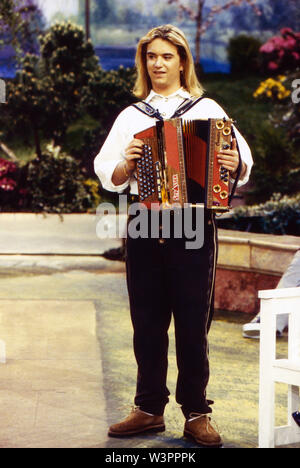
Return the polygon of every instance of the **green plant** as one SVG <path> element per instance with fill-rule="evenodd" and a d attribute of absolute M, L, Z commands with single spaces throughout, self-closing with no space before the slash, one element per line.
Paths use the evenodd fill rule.
<path fill-rule="evenodd" d="M 24 52 L 36 53 L 38 48 L 38 35 L 44 30 L 45 20 L 43 14 L 36 0 L 1 0 L 0 7 L 0 48 L 4 45 L 9 45 L 15 50 L 16 58 L 20 58 Z"/>
<path fill-rule="evenodd" d="M 94 164 L 94 160 L 106 138 L 107 134 L 106 126 L 104 129 L 98 122 L 97 126 L 93 125 L 87 115 L 86 118 L 76 122 L 68 128 L 63 146 L 64 150 L 77 159 L 80 163 L 84 172 L 85 172 L 88 177 L 95 177 Z"/>
<path fill-rule="evenodd" d="M 46 80 L 40 76 L 39 65 L 39 60 L 38 56 L 31 54 L 26 54 L 21 61 L 21 69 L 17 72 L 16 79 L 8 83 L 8 115 L 11 125 L 15 128 L 16 132 L 24 134 L 32 132 L 35 140 L 36 153 L 41 156 L 40 133 L 46 124 L 49 114 L 44 112 L 47 108 L 49 100 L 53 100 L 54 96 L 51 93 L 51 87 L 46 85 Z"/>
<path fill-rule="evenodd" d="M 279 191 L 283 194 L 293 194 L 299 191 L 299 163 L 300 155 L 295 149 L 292 142 L 284 128 L 276 127 L 268 120 L 259 122 L 256 132 L 255 139 L 253 146 L 255 145 L 255 164 L 252 172 L 251 179 L 255 186 L 253 190 L 248 193 L 248 201 L 262 202 L 268 200 L 275 191 Z"/>
<path fill-rule="evenodd" d="M 55 143 L 62 143 L 66 130 L 70 124 L 81 116 L 82 110 L 81 101 L 88 82 L 93 79 L 93 74 L 98 72 L 100 68 L 98 59 L 90 41 L 86 42 L 83 29 L 69 22 L 67 23 L 58 23 L 52 26 L 47 34 L 40 38 L 41 48 L 41 56 L 27 54 L 21 62 L 21 68 L 17 74 L 16 79 L 10 82 L 8 86 L 8 105 L 11 120 L 16 128 L 25 127 L 26 131 L 32 131 L 35 139 L 36 152 L 39 157 L 41 156 L 41 137 L 54 138 Z"/>
<path fill-rule="evenodd" d="M 82 104 L 84 108 L 90 115 L 99 120 L 104 128 L 110 129 L 110 128 L 118 113 L 136 100 L 132 95 L 131 91 L 133 87 L 135 78 L 135 70 L 128 68 L 121 67 L 117 70 L 106 71 L 99 69 L 92 75 L 83 90 L 83 97 Z"/>
<path fill-rule="evenodd" d="M 29 207 L 31 211 L 36 212 L 62 213 L 85 212 L 95 207 L 99 200 L 95 198 L 95 188 L 93 184 L 87 183 L 78 163 L 74 158 L 62 152 L 60 147 L 48 146 L 47 151 L 43 153 L 41 159 L 37 158 L 27 164 L 27 189 L 29 196 Z"/>
<path fill-rule="evenodd" d="M 284 196 L 280 193 L 274 193 L 268 201 L 262 204 L 235 208 L 233 218 L 236 220 L 247 217 L 261 217 L 261 224 L 262 232 L 270 234 L 283 234 L 300 235 L 300 192 L 294 196 L 290 197 L 286 195 Z"/>
<path fill-rule="evenodd" d="M 253 95 L 256 99 L 265 102 L 272 101 L 272 109 L 268 116 L 268 120 L 262 123 L 259 129 L 255 143 L 256 153 L 256 164 L 253 171 L 253 180 L 255 183 L 255 188 L 252 192 L 252 196 L 256 195 L 260 201 L 267 199 L 274 191 L 278 189 L 285 194 L 292 194 L 298 192 L 300 188 L 300 181 L 299 110 L 299 103 L 294 102 L 290 97 L 291 93 L 290 89 L 293 81 L 297 75 L 290 72 L 285 75 L 280 75 L 276 78 L 269 78 L 260 84 Z"/>
<path fill-rule="evenodd" d="M 231 38 L 227 49 L 228 57 L 229 61 L 231 65 L 231 73 L 235 75 L 242 75 L 255 74 L 259 71 L 260 67 L 260 55 L 259 51 L 262 44 L 261 41 L 251 36 L 241 34 L 241 35 Z"/>

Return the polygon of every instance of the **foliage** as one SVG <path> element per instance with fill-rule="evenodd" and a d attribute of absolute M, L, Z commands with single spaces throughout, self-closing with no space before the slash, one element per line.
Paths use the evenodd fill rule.
<path fill-rule="evenodd" d="M 300 65 L 300 33 L 293 32 L 291 28 L 282 28 L 279 36 L 271 37 L 260 49 L 264 67 L 270 75 L 278 72 L 285 73 L 274 77 L 269 77 L 259 85 L 253 95 L 256 100 L 260 100 L 264 102 L 271 101 L 273 105 L 268 117 L 268 122 L 264 123 L 260 130 L 264 129 L 264 135 L 262 131 L 257 141 L 258 147 L 258 157 L 253 172 L 253 179 L 256 185 L 254 193 L 263 192 L 263 183 L 265 183 L 267 195 L 271 195 L 272 191 L 280 189 L 281 193 L 291 194 L 299 191 L 300 183 L 300 134 L 299 115 L 300 107 L 298 102 L 292 98 L 290 90 L 298 74 L 293 71 Z"/>
<path fill-rule="evenodd" d="M 281 127 L 286 129 L 289 138 L 294 145 L 294 146 L 298 151 L 300 147 L 300 103 L 294 102 L 290 99 L 287 104 L 284 108 L 277 106 L 276 109 L 270 117 L 273 124 L 276 128 Z"/>
<path fill-rule="evenodd" d="M 17 56 L 21 56 L 23 52 L 33 53 L 37 53 L 39 48 L 38 39 L 38 35 L 41 33 L 45 26 L 45 20 L 43 15 L 35 0 L 1 0 L 0 9 L 0 45 L 10 45 L 14 47 Z"/>
<path fill-rule="evenodd" d="M 54 139 L 54 143 L 64 147 L 67 152 L 77 158 L 85 169 L 88 176 L 94 176 L 93 161 L 105 139 L 107 132 L 119 112 L 125 107 L 132 103 L 134 99 L 131 93 L 134 81 L 134 70 L 121 67 L 114 71 L 102 71 L 90 40 L 86 43 L 83 29 L 68 22 L 54 25 L 41 40 L 41 55 L 26 54 L 21 61 L 21 68 L 17 73 L 16 78 L 8 83 L 8 105 L 5 109 L 5 120 L 10 124 L 5 133 L 13 142 L 18 134 L 28 141 L 34 138 L 36 153 L 41 160 L 42 153 L 42 141 Z"/>
<path fill-rule="evenodd" d="M 96 55 L 91 41 L 85 41 L 85 35 L 83 29 L 69 22 L 65 23 L 57 23 L 53 25 L 47 34 L 41 38 L 41 67 L 43 75 L 46 79 L 46 87 L 48 80 L 50 87 L 50 91 L 53 95 L 54 103 L 50 102 L 48 106 L 49 121 L 46 126 L 48 131 L 48 135 L 52 135 L 57 142 L 65 133 L 66 129 L 70 123 L 80 116 L 81 112 L 81 101 L 84 95 L 84 88 L 88 82 L 99 69 L 99 61 Z"/>
<path fill-rule="evenodd" d="M 83 118 L 76 122 L 68 128 L 64 142 L 63 148 L 80 162 L 85 172 L 88 177 L 95 177 L 94 164 L 94 160 L 104 142 L 107 135 L 106 127 L 104 127 L 98 122 L 97 126 L 90 124 L 90 120 L 86 115 L 84 120 L 87 120 L 90 126 L 91 127 L 80 125 L 83 120 Z"/>
<path fill-rule="evenodd" d="M 251 177 L 254 187 L 248 194 L 248 200 L 263 201 L 269 199 L 274 191 L 279 191 L 284 194 L 292 194 L 299 191 L 300 183 L 299 179 L 300 173 L 299 169 L 300 165 L 300 155 L 295 149 L 285 129 L 281 127 L 274 127 L 273 123 L 268 120 L 259 123 L 255 137 L 255 158 L 254 156 L 255 164 L 253 168 Z"/>
<path fill-rule="evenodd" d="M 36 158 L 22 166 L 0 158 L 0 212 L 19 211 L 23 211 L 61 213 L 68 213 L 94 211 L 101 201 L 101 196 L 99 192 L 99 184 L 95 180 L 87 179 L 85 173 L 80 167 L 80 163 L 72 157 L 61 151 L 61 148 L 48 145 L 46 150 L 42 153 L 42 159 Z"/>
<path fill-rule="evenodd" d="M 27 188 L 29 196 L 28 206 L 32 212 L 70 213 L 75 212 L 85 212 L 96 206 L 99 202 L 99 197 L 96 192 L 94 185 L 86 181 L 84 176 L 80 168 L 80 164 L 70 156 L 62 152 L 60 147 L 48 146 L 47 151 L 43 153 L 42 159 L 36 159 L 28 163 L 27 168 Z"/>
<path fill-rule="evenodd" d="M 280 32 L 281 36 L 275 36 L 268 40 L 260 49 L 265 65 L 265 69 L 271 73 L 279 73 L 287 71 L 292 71 L 300 66 L 300 32 L 293 32 L 291 28 L 283 28 Z"/>
<path fill-rule="evenodd" d="M 39 58 L 35 55 L 27 54 L 21 60 L 21 68 L 17 73 L 16 80 L 8 82 L 7 91 L 8 106 L 7 117 L 10 123 L 14 128 L 17 133 L 25 133 L 32 131 L 35 136 L 36 142 L 36 151 L 40 156 L 39 130 L 42 130 L 45 124 L 48 116 L 45 112 L 49 101 L 49 94 L 50 88 L 47 88 L 47 93 L 45 93 L 45 82 L 39 78 L 39 66 L 38 68 Z M 54 99 L 56 97 L 50 96 Z"/>
<path fill-rule="evenodd" d="M 300 104 L 299 99 L 294 99 L 291 95 L 291 91 L 286 88 L 291 88 L 293 84 L 296 80 L 298 73 L 288 73 L 287 76 L 279 76 L 276 80 L 272 78 L 267 79 L 266 81 L 260 84 L 259 88 L 255 91 L 254 96 L 256 98 L 272 99 L 275 107 L 269 117 L 270 121 L 274 126 L 276 128 L 282 128 L 286 129 L 288 137 L 294 145 L 295 150 L 300 148 Z M 291 96 L 293 99 L 286 99 Z"/>
<path fill-rule="evenodd" d="M 258 140 L 258 152 L 259 156 L 257 160 L 258 165 L 253 172 L 253 178 L 257 186 L 263 187 L 262 183 L 265 183 L 267 194 L 270 194 L 276 184 L 280 189 L 282 193 L 291 193 L 299 191 L 300 185 L 300 127 L 299 123 L 300 105 L 291 99 L 286 99 L 291 96 L 291 91 L 286 88 L 290 87 L 296 74 L 289 74 L 286 76 L 280 76 L 276 79 L 270 78 L 260 84 L 253 96 L 257 99 L 272 100 L 273 104 L 273 108 L 268 117 L 269 122 L 263 126 L 264 132 Z"/>
<path fill-rule="evenodd" d="M 220 220 L 219 225 L 225 228 L 237 230 L 244 230 L 261 233 L 283 235 L 291 235 L 300 236 L 300 193 L 290 197 L 286 195 L 284 196 L 280 193 L 274 193 L 268 201 L 264 203 L 256 205 L 236 207 L 233 211 L 232 218 L 225 220 Z"/>
<path fill-rule="evenodd" d="M 231 39 L 230 39 L 227 51 L 228 51 L 228 58 L 231 65 L 231 73 L 236 74 L 243 75 L 254 74 L 258 72 L 260 67 L 259 55 L 259 50 L 262 44 L 261 41 L 253 37 L 242 34 Z"/>
<path fill-rule="evenodd" d="M 100 120 L 106 128 L 110 128 L 118 113 L 134 101 L 131 91 L 133 87 L 135 78 L 135 73 L 133 69 L 121 67 L 117 70 L 105 71 L 99 69 L 90 79 L 83 91 L 83 106 L 89 114 L 95 118 Z"/>
<path fill-rule="evenodd" d="M 21 62 L 21 68 L 17 73 L 16 79 L 10 82 L 8 86 L 8 104 L 11 119 L 14 125 L 20 128 L 20 122 L 26 130 L 31 129 L 35 139 L 37 155 L 41 156 L 40 139 L 41 135 L 48 138 L 54 138 L 56 142 L 60 142 L 64 135 L 69 124 L 81 115 L 81 101 L 88 82 L 99 69 L 99 64 L 92 45 L 90 41 L 85 42 L 83 29 L 68 23 L 63 23 L 52 26 L 47 34 L 41 38 L 41 57 L 27 53 Z"/>

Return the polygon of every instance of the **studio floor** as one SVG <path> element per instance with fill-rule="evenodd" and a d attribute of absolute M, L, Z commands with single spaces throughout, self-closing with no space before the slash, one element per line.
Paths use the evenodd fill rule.
<path fill-rule="evenodd" d="M 33 246 L 25 253 L 19 242 L 14 252 L 9 242 L 2 244 L 0 275 L 1 280 L 0 299 L 0 346 L 2 357 L 7 361 L 0 364 L 0 448 L 189 448 L 197 446 L 183 437 L 184 418 L 174 398 L 177 375 L 173 323 L 170 328 L 170 343 L 168 385 L 171 395 L 165 414 L 166 432 L 123 439 L 111 439 L 106 436 L 108 426 L 126 416 L 131 409 L 135 392 L 136 366 L 132 350 L 132 333 L 123 263 L 106 260 L 94 252 L 82 252 L 75 242 L 67 243 L 69 251 L 64 253 L 61 246 L 40 253 L 40 248 L 34 247 L 32 230 L 27 240 Z M 218 311 L 210 331 L 210 350 L 211 378 L 208 390 L 208 398 L 214 400 L 213 418 L 222 434 L 225 448 L 256 448 L 258 443 L 259 342 L 242 338 L 242 325 L 250 318 L 242 314 L 230 314 Z M 276 423 L 285 425 L 287 400 L 285 384 L 276 387 Z M 286 353 L 287 339 L 278 340 L 278 353 Z M 79 230 L 80 242 L 84 243 L 84 233 Z M 54 239 L 58 228 L 53 227 Z"/>

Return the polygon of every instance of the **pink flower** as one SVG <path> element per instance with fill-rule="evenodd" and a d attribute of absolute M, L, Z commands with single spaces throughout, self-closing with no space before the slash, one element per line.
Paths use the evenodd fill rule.
<path fill-rule="evenodd" d="M 2 177 L 7 174 L 12 172 L 16 171 L 16 165 L 13 163 L 2 158 L 0 158 L 0 177 Z"/>
<path fill-rule="evenodd" d="M 293 57 L 298 61 L 300 58 L 300 54 L 297 52 L 292 52 Z"/>
<path fill-rule="evenodd" d="M 274 70 L 278 69 L 278 65 L 274 62 L 270 62 L 268 65 L 268 67 L 270 70 Z"/>
<path fill-rule="evenodd" d="M 284 45 L 285 48 L 289 49 L 293 49 L 296 45 L 297 43 L 295 39 L 291 37 L 289 37 L 289 38 L 285 40 Z"/>
<path fill-rule="evenodd" d="M 5 191 L 13 191 L 15 188 L 17 184 L 15 183 L 17 182 L 12 179 L 8 178 L 4 178 L 0 180 L 0 189 L 4 190 Z"/>
<path fill-rule="evenodd" d="M 274 50 L 274 46 L 270 41 L 268 42 L 262 46 L 261 45 L 260 52 L 267 53 L 272 53 Z"/>
<path fill-rule="evenodd" d="M 283 47 L 284 45 L 284 39 L 280 37 L 276 36 L 271 39 L 273 43 L 274 47 L 278 49 Z"/>
<path fill-rule="evenodd" d="M 285 27 L 287 28 L 282 28 L 280 31 L 280 32 L 282 36 L 286 35 L 293 34 L 293 32 L 291 28 Z"/>

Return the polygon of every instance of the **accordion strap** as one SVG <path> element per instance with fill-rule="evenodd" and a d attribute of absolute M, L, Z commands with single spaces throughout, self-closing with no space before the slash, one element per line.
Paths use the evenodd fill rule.
<path fill-rule="evenodd" d="M 172 118 L 178 118 L 180 117 L 189 110 L 195 105 L 203 99 L 203 97 L 198 98 L 196 97 L 193 98 L 185 100 L 177 109 L 173 115 Z"/>
<path fill-rule="evenodd" d="M 237 186 L 238 182 L 240 178 L 242 167 L 242 162 L 241 155 L 238 142 L 236 137 L 234 129 L 232 127 L 232 135 L 234 139 L 235 137 L 237 144 L 237 148 L 239 156 L 239 164 L 237 170 L 237 174 L 231 190 L 231 193 L 229 197 L 229 202 L 228 204 L 230 205 L 235 193 Z"/>
<path fill-rule="evenodd" d="M 159 120 L 164 120 L 163 117 L 158 110 L 153 108 L 151 105 L 144 101 L 140 101 L 140 102 L 132 104 L 133 107 L 152 118 L 156 118 Z M 180 117 L 189 110 L 195 105 L 203 99 L 204 98 L 199 98 L 193 97 L 195 98 L 186 99 L 180 105 L 172 116 L 171 118 L 178 118 Z"/>
<path fill-rule="evenodd" d="M 149 117 L 156 118 L 159 120 L 163 120 L 163 118 L 159 111 L 158 110 L 153 108 L 152 106 L 144 101 L 141 101 L 139 102 L 131 105 L 141 112 L 149 116 Z"/>

